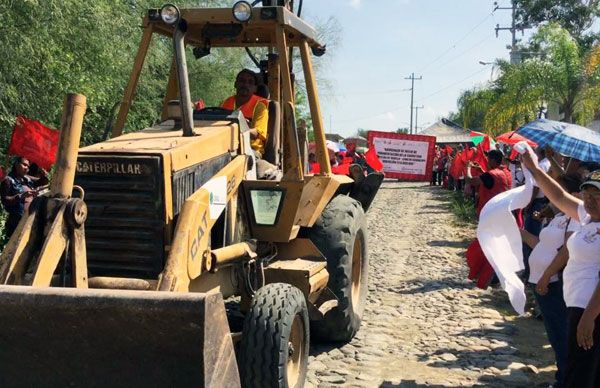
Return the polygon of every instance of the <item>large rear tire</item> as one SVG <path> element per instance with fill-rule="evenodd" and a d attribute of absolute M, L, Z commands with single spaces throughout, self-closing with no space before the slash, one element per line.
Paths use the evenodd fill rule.
<path fill-rule="evenodd" d="M 326 258 L 329 277 L 328 288 L 338 297 L 338 306 L 327 312 L 322 320 L 313 322 L 312 327 L 313 336 L 323 341 L 344 342 L 350 341 L 359 329 L 366 299 L 368 279 L 368 265 L 366 231 L 366 218 L 361 204 L 353 198 L 341 195 L 334 198 L 325 208 L 320 217 L 308 233 L 309 237 Z"/>
<path fill-rule="evenodd" d="M 300 388 L 304 386 L 307 372 L 310 337 L 308 313 L 305 297 L 299 289 L 288 284 L 274 283 L 265 286 L 258 290 L 252 302 L 250 310 L 245 319 L 239 353 L 239 364 L 242 386 L 246 388 L 261 388 L 265 387 L 290 388 Z"/>

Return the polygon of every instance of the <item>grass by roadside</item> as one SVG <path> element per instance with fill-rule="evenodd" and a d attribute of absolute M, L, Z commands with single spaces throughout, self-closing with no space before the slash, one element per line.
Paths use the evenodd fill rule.
<path fill-rule="evenodd" d="M 457 225 L 469 225 L 474 226 L 477 222 L 477 220 L 474 202 L 465 198 L 462 192 L 452 192 L 451 197 L 450 208 L 454 215 L 456 220 Z"/>

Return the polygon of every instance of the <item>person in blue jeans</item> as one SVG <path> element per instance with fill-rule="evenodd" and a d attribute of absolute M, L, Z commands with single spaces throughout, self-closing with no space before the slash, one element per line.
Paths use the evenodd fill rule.
<path fill-rule="evenodd" d="M 553 387 L 565 387 L 565 372 L 567 367 L 568 337 L 568 313 L 563 294 L 563 284 L 561 276 L 561 272 L 568 262 L 568 251 L 566 245 L 568 238 L 581 227 L 579 222 L 559 212 L 540 232 L 538 237 L 524 230 L 520 231 L 524 242 L 533 249 L 529 258 L 530 271 L 529 276 L 529 283 L 535 285 L 534 295 L 541 312 L 549 341 L 554 351 L 557 365 L 556 381 Z M 575 176 L 566 175 L 558 178 L 557 181 L 565 191 L 573 195 L 579 195 L 581 179 Z"/>

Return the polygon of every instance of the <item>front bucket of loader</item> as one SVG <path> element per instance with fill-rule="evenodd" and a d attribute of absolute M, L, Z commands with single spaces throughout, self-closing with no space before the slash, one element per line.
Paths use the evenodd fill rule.
<path fill-rule="evenodd" d="M 232 342 L 221 294 L 181 293 L 148 291 L 88 290 L 69 288 L 38 288 L 18 286 L 0 286 L 0 387 L 239 387 L 240 383 Z"/>

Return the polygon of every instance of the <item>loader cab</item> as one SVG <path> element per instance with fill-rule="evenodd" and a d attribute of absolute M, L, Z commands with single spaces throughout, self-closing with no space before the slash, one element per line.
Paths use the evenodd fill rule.
<path fill-rule="evenodd" d="M 288 241 L 296 236 L 300 227 L 312 225 L 316 217 L 313 212 L 324 207 L 340 186 L 346 187 L 352 184 L 351 178 L 332 175 L 325 142 L 324 130 L 312 61 L 314 56 L 322 56 L 326 48 L 318 41 L 316 31 L 291 11 L 288 1 L 263 1 L 262 6 L 252 7 L 248 2 L 238 2 L 231 8 L 180 9 L 171 4 L 149 10 L 144 20 L 144 32 L 132 73 L 112 134 L 113 139 L 118 139 L 122 132 L 149 45 L 156 36 L 166 37 L 173 46 L 173 59 L 165 93 L 161 118 L 164 123 L 169 120 L 169 101 L 179 101 L 180 109 L 179 128 L 184 138 L 201 135 L 202 129 L 216 124 L 234 123 L 231 112 L 216 108 L 193 110 L 190 76 L 188 70 L 191 61 L 208 61 L 216 50 L 245 50 L 255 53 L 254 61 L 260 70 L 270 97 L 268 133 L 263 159 L 277 166 L 281 178 L 274 180 L 257 180 L 255 173 L 246 174 L 240 191 L 248 208 L 252 237 L 268 241 Z M 306 149 L 305 138 L 298 135 L 295 112 L 294 75 L 291 69 L 292 55 L 300 55 L 315 138 L 317 160 L 322 166 L 320 176 L 304 176 L 308 169 L 305 154 L 300 151 Z M 281 199 L 273 225 L 264 223 L 255 213 L 259 209 L 255 199 L 267 197 L 259 194 Z M 240 122 L 237 133 L 238 155 L 249 155 L 247 127 Z M 329 193 L 316 199 L 308 198 L 324 191 Z M 306 185 L 318 187 L 317 191 L 305 190 Z M 254 166 L 258 163 L 252 160 L 249 165 Z M 240 70 L 239 64 L 234 71 Z"/>
<path fill-rule="evenodd" d="M 290 1 L 264 1 L 261 6 L 251 7 L 247 2 L 238 2 L 231 8 L 180 9 L 170 4 L 148 11 L 143 24 L 144 32 L 131 77 L 112 133 L 113 138 L 122 134 L 144 61 L 152 40 L 161 35 L 171 40 L 174 54 L 163 101 L 161 120 L 169 119 L 169 101 L 179 101 L 181 108 L 181 124 L 184 136 L 192 136 L 198 121 L 220 118 L 226 119 L 228 113 L 212 108 L 202 111 L 193 111 L 192 102 L 193 78 L 187 74 L 191 61 L 209 61 L 216 50 L 246 50 L 254 54 L 252 59 L 264 80 L 265 93 L 269 93 L 270 107 L 269 135 L 265 159 L 281 168 L 286 176 L 294 175 L 296 180 L 302 180 L 306 166 L 298 162 L 298 150 L 305 148 L 299 142 L 295 128 L 286 128 L 286 122 L 295 125 L 293 76 L 290 65 L 293 55 L 300 53 L 310 108 L 315 133 L 324 136 L 316 136 L 317 155 L 324 174 L 331 173 L 325 143 L 321 114 L 318 107 L 318 95 L 312 67 L 312 57 L 324 55 L 325 47 L 319 43 L 314 29 L 290 11 Z M 210 101 L 210 105 L 218 106 L 221 101 Z M 238 64 L 232 73 L 241 68 Z"/>

